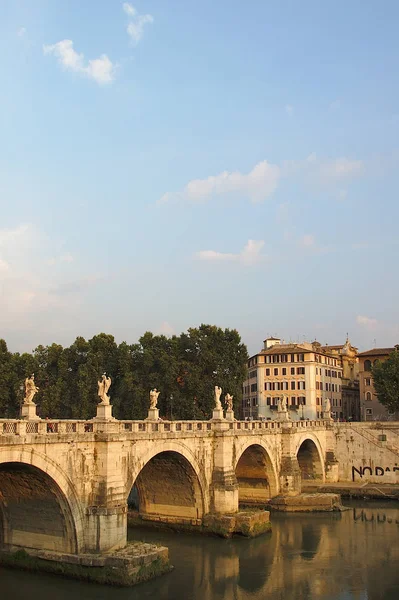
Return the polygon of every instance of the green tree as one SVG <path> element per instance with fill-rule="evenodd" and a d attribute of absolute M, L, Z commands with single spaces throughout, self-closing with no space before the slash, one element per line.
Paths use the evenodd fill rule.
<path fill-rule="evenodd" d="M 390 412 L 394 412 L 399 411 L 399 345 L 397 345 L 386 361 L 379 361 L 372 367 L 372 373 L 374 385 L 378 399 Z"/>

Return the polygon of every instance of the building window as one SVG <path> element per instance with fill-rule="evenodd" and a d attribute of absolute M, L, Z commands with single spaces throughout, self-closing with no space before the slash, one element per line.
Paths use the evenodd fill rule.
<path fill-rule="evenodd" d="M 295 367 L 291 367 L 291 375 L 295 375 Z"/>
<path fill-rule="evenodd" d="M 251 392 L 256 392 L 257 390 L 257 384 L 255 383 L 256 384 L 251 384 Z"/>
<path fill-rule="evenodd" d="M 266 355 L 268 356 L 265 356 L 265 361 L 266 363 L 270 363 L 271 362 L 271 358 L 270 355 Z"/>
<path fill-rule="evenodd" d="M 372 400 L 372 396 L 370 392 L 367 392 L 366 395 L 366 401 L 370 401 Z"/>
<path fill-rule="evenodd" d="M 270 368 L 266 368 L 265 374 L 267 375 L 265 376 L 270 376 Z"/>
<path fill-rule="evenodd" d="M 299 354 L 298 356 L 298 360 L 299 362 L 303 362 L 304 360 L 304 354 Z"/>
<path fill-rule="evenodd" d="M 271 397 L 267 397 L 266 399 L 266 403 L 269 407 L 271 403 Z"/>
<path fill-rule="evenodd" d="M 296 398 L 295 397 L 291 397 L 291 405 L 295 406 L 296 402 Z"/>
<path fill-rule="evenodd" d="M 295 390 L 295 381 L 291 381 L 291 390 Z"/>
<path fill-rule="evenodd" d="M 372 416 L 373 412 L 371 408 L 366 408 L 366 416 Z"/>
<path fill-rule="evenodd" d="M 304 375 L 305 373 L 305 368 L 303 367 L 298 367 L 297 370 L 297 374 L 300 375 Z"/>
<path fill-rule="evenodd" d="M 371 377 L 370 379 L 369 377 L 365 379 L 365 384 L 366 386 L 370 386 L 371 384 Z"/>
<path fill-rule="evenodd" d="M 253 372 L 252 370 L 249 374 L 249 379 L 254 378 L 258 377 L 257 376 L 257 372 L 255 369 Z"/>
<path fill-rule="evenodd" d="M 274 376 L 278 376 L 278 368 L 274 368 Z"/>
<path fill-rule="evenodd" d="M 316 382 L 316 390 L 319 390 L 320 388 L 320 384 L 317 380 Z"/>
<path fill-rule="evenodd" d="M 371 362 L 370 360 L 366 360 L 364 363 L 364 370 L 367 371 L 371 371 Z"/>
<path fill-rule="evenodd" d="M 323 391 L 323 382 L 320 382 L 320 390 Z"/>
<path fill-rule="evenodd" d="M 284 368 L 282 368 L 282 374 L 284 377 L 287 373 L 287 370 L 284 366 Z"/>

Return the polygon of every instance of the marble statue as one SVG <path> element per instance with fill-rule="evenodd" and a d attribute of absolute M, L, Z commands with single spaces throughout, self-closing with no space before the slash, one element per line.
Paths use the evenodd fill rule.
<path fill-rule="evenodd" d="M 26 378 L 25 381 L 25 396 L 23 402 L 24 405 L 32 405 L 34 404 L 33 399 L 34 395 L 39 391 L 39 389 L 35 384 L 34 378 L 34 374 L 30 375 L 32 376 Z"/>
<path fill-rule="evenodd" d="M 109 405 L 110 403 L 110 398 L 107 394 L 112 382 L 110 377 L 106 378 L 106 373 L 104 373 L 100 381 L 98 381 L 98 395 L 101 399 L 101 404 L 105 405 Z"/>
<path fill-rule="evenodd" d="M 331 404 L 330 399 L 327 398 L 324 403 L 324 412 L 326 413 L 330 413 L 331 411 Z"/>
<path fill-rule="evenodd" d="M 281 399 L 279 399 L 279 406 L 278 410 L 281 412 L 287 412 L 287 398 L 284 396 L 283 395 Z"/>
<path fill-rule="evenodd" d="M 150 409 L 155 409 L 157 405 L 158 397 L 160 393 L 156 388 L 155 388 L 150 391 Z"/>
<path fill-rule="evenodd" d="M 233 409 L 233 396 L 229 394 L 226 394 L 225 399 L 225 404 L 227 405 L 227 409 L 228 411 L 232 411 Z"/>
<path fill-rule="evenodd" d="M 222 407 L 220 399 L 222 391 L 222 388 L 218 386 L 215 386 L 214 390 L 215 402 L 215 409 L 222 409 Z"/>

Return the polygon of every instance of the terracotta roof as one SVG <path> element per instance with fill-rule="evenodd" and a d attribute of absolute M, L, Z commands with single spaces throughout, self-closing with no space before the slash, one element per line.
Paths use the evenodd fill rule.
<path fill-rule="evenodd" d="M 375 356 L 382 355 L 387 355 L 393 352 L 396 349 L 393 347 L 391 348 L 375 348 L 371 350 L 363 352 L 358 354 L 359 357 Z"/>
<path fill-rule="evenodd" d="M 321 347 L 324 349 L 341 349 L 343 348 L 345 344 L 340 344 L 342 345 L 327 345 Z"/>

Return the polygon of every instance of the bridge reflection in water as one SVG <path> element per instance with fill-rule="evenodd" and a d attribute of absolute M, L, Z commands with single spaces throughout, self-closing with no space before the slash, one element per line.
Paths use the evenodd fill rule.
<path fill-rule="evenodd" d="M 298 515 L 274 514 L 272 534 L 248 541 L 238 538 L 228 541 L 196 535 L 178 535 L 161 531 L 129 531 L 131 538 L 158 541 L 168 546 L 175 569 L 171 574 L 131 589 L 100 588 L 94 585 L 62 580 L 41 575 L 33 575 L 0 569 L 0 597 L 23 600 L 27 597 L 39 597 L 43 600 L 68 600 L 74 594 L 82 600 L 138 600 L 154 598 L 161 600 L 260 600 L 271 598 L 290 600 L 397 600 L 399 596 L 399 548 L 398 543 L 399 505 L 374 503 L 362 505 L 357 503 L 345 513 Z"/>

